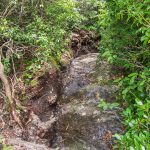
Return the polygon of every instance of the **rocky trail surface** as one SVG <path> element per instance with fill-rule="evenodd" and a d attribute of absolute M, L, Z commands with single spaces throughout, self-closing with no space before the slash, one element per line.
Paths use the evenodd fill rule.
<path fill-rule="evenodd" d="M 53 75 L 49 74 L 46 78 L 44 89 L 41 96 L 30 100 L 28 105 L 30 105 L 32 110 L 29 115 L 31 119 L 27 122 L 24 130 L 22 130 L 18 127 L 14 126 L 10 123 L 8 128 L 1 131 L 6 140 L 7 145 L 12 146 L 14 150 L 111 150 L 114 142 L 113 134 L 118 133 L 123 133 L 122 128 L 121 119 L 119 115 L 119 109 L 114 109 L 104 110 L 97 107 L 101 99 L 103 99 L 112 104 L 115 100 L 116 95 L 117 87 L 109 82 L 115 78 L 112 67 L 108 63 L 104 61 L 99 61 L 97 64 L 98 53 L 92 52 L 94 53 L 89 52 L 78 56 L 71 61 L 67 69 Z"/>

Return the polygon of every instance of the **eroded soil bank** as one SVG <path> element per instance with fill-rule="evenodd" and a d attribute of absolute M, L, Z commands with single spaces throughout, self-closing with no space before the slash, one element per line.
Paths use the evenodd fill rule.
<path fill-rule="evenodd" d="M 122 133 L 122 126 L 120 116 L 118 115 L 119 109 L 104 110 L 97 107 L 97 106 L 101 98 L 111 103 L 115 101 L 117 87 L 110 81 L 116 77 L 112 68 L 107 62 L 101 60 L 97 63 L 98 54 L 96 51 L 94 37 L 88 35 L 84 32 L 72 34 L 72 47 L 74 55 L 74 58 L 70 59 L 62 68 L 60 72 L 56 71 L 50 72 L 44 78 L 40 79 L 43 80 L 42 90 L 27 103 L 30 108 L 30 112 L 28 115 L 29 120 L 26 123 L 25 129 L 22 130 L 13 123 L 8 123 L 7 128 L 3 128 L 2 134 L 5 138 L 8 145 L 12 145 L 15 150 L 47 150 L 51 149 L 70 150 L 111 150 L 114 143 L 113 134 L 118 133 Z M 27 114 L 24 114 L 24 121 Z"/>

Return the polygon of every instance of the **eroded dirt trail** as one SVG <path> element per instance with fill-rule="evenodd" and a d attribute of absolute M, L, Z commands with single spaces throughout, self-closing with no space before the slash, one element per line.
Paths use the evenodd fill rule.
<path fill-rule="evenodd" d="M 72 36 L 72 44 L 71 46 L 75 57 L 68 61 L 68 65 L 62 66 L 62 70 L 60 72 L 56 71 L 52 71 L 46 75 L 43 79 L 42 85 L 43 89 L 37 94 L 38 96 L 33 97 L 27 104 L 30 108 L 29 119 L 26 123 L 26 128 L 23 130 L 16 126 L 11 126 L 13 127 L 8 129 L 4 129 L 13 134 L 8 136 L 4 135 L 7 140 L 7 144 L 13 146 L 15 150 L 46 150 L 50 149 L 71 150 L 108 150 L 112 149 L 113 139 L 112 135 L 116 133 L 122 133 L 122 127 L 118 110 L 114 109 L 105 111 L 97 107 L 100 99 L 104 99 L 108 102 L 113 102 L 115 99 L 117 88 L 115 85 L 110 84 L 110 81 L 116 76 L 113 74 L 112 67 L 107 62 L 103 61 L 97 62 L 98 53 L 94 53 L 96 52 L 94 37 L 89 36 L 85 33 L 74 33 Z M 85 47 L 88 46 L 88 49 Z M 26 114 L 23 116 L 26 117 Z"/>

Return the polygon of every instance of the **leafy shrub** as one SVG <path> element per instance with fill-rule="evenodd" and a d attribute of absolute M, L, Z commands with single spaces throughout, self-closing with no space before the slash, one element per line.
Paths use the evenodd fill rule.
<path fill-rule="evenodd" d="M 135 0 L 120 1 L 118 0 L 113 0 L 105 3 L 104 1 L 103 6 L 103 10 L 101 7 L 99 17 L 100 19 L 99 24 L 101 28 L 101 32 L 103 37 L 101 43 L 101 51 L 106 52 L 103 54 L 107 57 L 109 57 L 110 61 L 123 66 L 131 69 L 136 67 L 137 68 L 144 68 L 142 67 L 149 64 L 150 55 L 149 50 L 149 41 L 150 37 L 149 22 L 149 10 L 148 1 L 145 1 L 142 3 Z"/>
<path fill-rule="evenodd" d="M 140 150 L 145 149 L 149 149 L 150 147 L 149 142 L 150 144 L 149 124 L 150 114 L 149 116 L 150 106 L 150 69 L 145 69 L 144 71 L 136 73 L 137 72 L 133 73 L 130 74 L 126 77 L 117 81 L 119 83 L 120 89 L 120 99 L 122 99 L 124 104 L 127 108 L 123 111 L 124 120 L 124 124 L 127 128 L 126 127 L 127 132 L 122 136 L 117 137 L 120 141 L 120 148 L 124 149 L 125 148 L 136 149 Z"/>
<path fill-rule="evenodd" d="M 133 0 L 119 1 L 121 0 L 109 0 L 101 3 L 101 7 L 99 10 L 99 21 L 98 23 L 101 29 L 100 31 L 102 35 L 102 40 L 100 45 L 100 49 L 103 57 L 107 59 L 111 64 L 124 67 L 126 70 L 125 77 L 117 81 L 120 88 L 119 95 L 118 99 L 123 102 L 124 112 L 123 110 L 124 123 L 126 127 L 126 131 L 124 135 L 116 135 L 118 142 L 118 148 L 121 149 L 139 150 L 150 149 L 150 135 L 149 131 L 150 123 L 149 125 L 150 118 L 149 114 L 150 106 L 150 44 L 149 46 L 150 40 L 150 9 L 148 0 L 143 1 Z"/>
<path fill-rule="evenodd" d="M 82 22 L 79 24 L 79 28 L 82 28 L 86 30 L 93 30 L 95 31 L 99 29 L 98 22 L 98 12 L 99 6 L 101 3 L 101 1 L 95 0 L 78 0 L 78 2 L 77 9 L 81 16 L 82 16 L 81 20 L 82 18 Z"/>
<path fill-rule="evenodd" d="M 5 39 L 13 41 L 12 49 L 14 53 L 14 58 L 17 69 L 22 68 L 23 75 L 26 80 L 30 83 L 31 79 L 39 74 L 46 71 L 45 69 L 53 66 L 57 67 L 60 62 L 60 57 L 61 53 L 67 49 L 66 46 L 68 42 L 69 38 L 69 34 L 74 25 L 80 20 L 78 12 L 74 10 L 75 6 L 75 2 L 71 0 L 42 1 L 38 0 L 26 1 L 23 2 L 16 0 L 1 1 L 1 9 L 0 9 L 2 16 L 0 19 L 1 21 L 0 33 L 2 38 L 0 39 L 1 43 L 5 43 Z M 6 68 L 8 68 L 7 66 L 5 65 Z"/>

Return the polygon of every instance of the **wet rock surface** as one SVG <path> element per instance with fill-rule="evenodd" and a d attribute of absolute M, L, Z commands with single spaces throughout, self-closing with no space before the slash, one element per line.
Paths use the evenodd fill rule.
<path fill-rule="evenodd" d="M 61 143 L 62 149 L 75 150 L 108 150 L 112 149 L 113 140 L 112 135 L 116 133 L 121 133 L 121 126 L 120 117 L 116 109 L 110 110 L 105 111 L 97 107 L 100 99 L 104 99 L 109 102 L 113 102 L 115 99 L 115 93 L 118 88 L 113 85 L 109 85 L 107 81 L 111 78 L 111 67 L 105 62 L 101 62 L 97 65 L 96 63 L 98 55 L 97 53 L 92 53 L 85 55 L 81 56 L 73 60 L 68 71 L 62 81 L 62 96 L 59 102 L 60 108 L 60 116 L 57 124 L 58 126 L 58 131 L 61 136 L 63 140 Z"/>
<path fill-rule="evenodd" d="M 98 53 L 88 53 L 88 54 L 80 56 L 74 59 L 66 70 L 61 72 L 59 77 L 58 74 L 52 76 L 52 75 L 48 78 L 47 83 L 43 86 L 44 88 L 41 96 L 37 98 L 32 99 L 29 103 L 31 106 L 30 121 L 29 119 L 24 130 L 22 130 L 15 126 L 10 131 L 14 134 L 11 136 L 5 136 L 7 140 L 7 144 L 13 146 L 15 150 L 60 150 L 112 150 L 113 139 L 112 135 L 116 133 L 122 133 L 122 126 L 120 117 L 117 109 L 105 110 L 105 111 L 97 107 L 101 99 L 103 99 L 110 103 L 114 102 L 116 95 L 117 87 L 109 82 L 114 76 L 112 72 L 112 68 L 106 61 L 101 61 L 97 64 Z"/>

